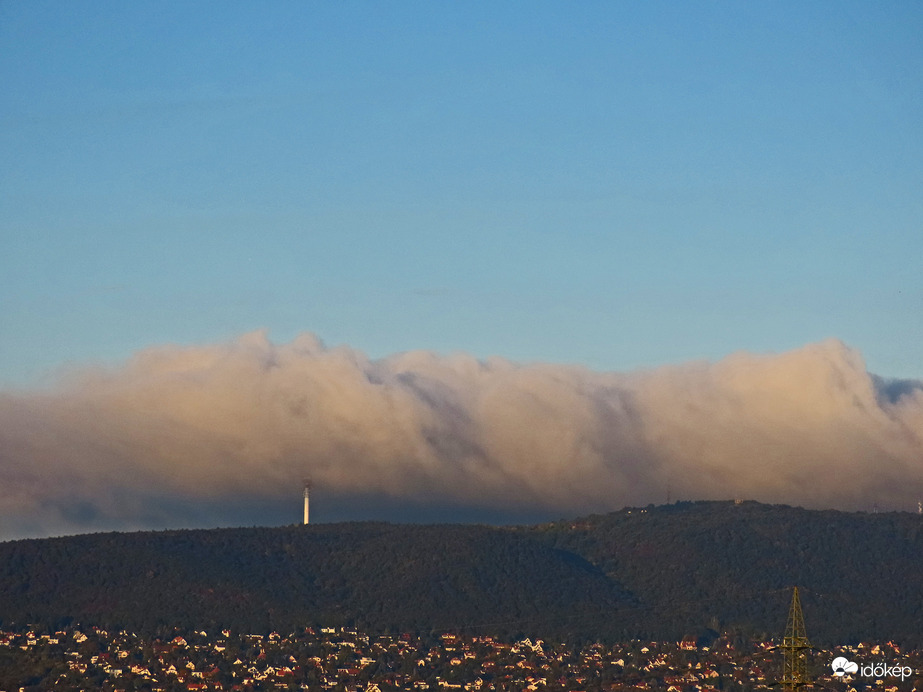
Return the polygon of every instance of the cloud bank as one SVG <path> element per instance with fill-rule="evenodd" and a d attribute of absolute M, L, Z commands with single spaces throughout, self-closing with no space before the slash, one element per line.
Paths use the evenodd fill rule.
<path fill-rule="evenodd" d="M 185 348 L 166 346 L 146 349 L 119 369 L 85 369 L 70 375 L 52 391 L 0 393 L 0 538 L 105 529 L 253 523 L 271 515 L 298 521 L 301 478 L 313 478 L 318 506 L 339 507 L 340 516 L 366 517 L 372 508 L 449 507 L 473 517 L 494 513 L 566 516 L 675 499 L 725 499 L 738 497 L 814 507 L 912 509 L 923 495 L 923 382 L 885 380 L 868 373 L 859 354 L 835 339 L 771 357 L 739 353 L 715 363 L 698 362 L 634 373 L 602 373 L 574 367 L 411 351 L 375 361 L 348 347 L 327 348 L 310 333 L 279 346 L 257 331 L 227 344 Z"/>

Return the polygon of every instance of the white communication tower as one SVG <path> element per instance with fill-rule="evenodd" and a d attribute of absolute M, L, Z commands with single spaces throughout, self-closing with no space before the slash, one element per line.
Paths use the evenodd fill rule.
<path fill-rule="evenodd" d="M 303 521 L 304 525 L 309 525 L 309 511 L 310 493 L 312 485 L 311 481 L 307 478 L 304 482 L 304 517 Z"/>

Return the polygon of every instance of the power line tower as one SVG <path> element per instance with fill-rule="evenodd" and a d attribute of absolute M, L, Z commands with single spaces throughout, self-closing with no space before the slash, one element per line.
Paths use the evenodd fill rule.
<path fill-rule="evenodd" d="M 797 585 L 794 589 L 782 647 L 784 655 L 784 664 L 783 677 L 781 682 L 784 692 L 800 692 L 800 688 L 808 685 L 806 669 L 807 665 L 806 652 L 811 646 L 807 637 Z"/>

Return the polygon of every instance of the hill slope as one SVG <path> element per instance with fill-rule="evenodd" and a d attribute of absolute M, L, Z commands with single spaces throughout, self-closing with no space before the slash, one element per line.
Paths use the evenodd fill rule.
<path fill-rule="evenodd" d="M 73 620 L 148 631 L 173 627 L 229 627 L 244 631 L 289 630 L 308 625 L 353 625 L 371 630 L 448 630 L 466 628 L 473 632 L 609 639 L 641 636 L 662 639 L 729 627 L 779 637 L 784 627 L 792 584 L 800 585 L 809 635 L 820 644 L 838 644 L 862 638 L 923 644 L 923 518 L 909 514 L 850 514 L 746 503 L 700 502 L 630 510 L 573 521 L 518 528 L 448 525 L 346 524 L 94 535 L 0 543 L 0 625 Z"/>
<path fill-rule="evenodd" d="M 784 629 L 793 585 L 799 585 L 809 636 L 820 642 L 839 643 L 861 639 L 923 641 L 923 516 L 906 513 L 867 514 L 809 510 L 747 502 L 689 502 L 639 510 L 628 510 L 535 528 L 554 545 L 581 555 L 633 593 L 649 609 L 649 621 L 657 623 L 658 632 L 683 632 L 705 625 L 714 628 L 739 627 L 779 637 Z"/>
<path fill-rule="evenodd" d="M 0 618 L 4 622 L 51 622 L 69 619 L 150 631 L 162 626 L 230 627 L 246 631 L 289 630 L 307 625 L 354 625 L 368 629 L 449 629 L 473 625 L 542 624 L 548 617 L 596 616 L 600 607 L 613 608 L 631 601 L 627 592 L 583 559 L 524 534 L 491 527 L 447 525 L 427 526 L 362 523 L 271 528 L 203 530 L 154 533 L 101 534 L 0 544 Z"/>

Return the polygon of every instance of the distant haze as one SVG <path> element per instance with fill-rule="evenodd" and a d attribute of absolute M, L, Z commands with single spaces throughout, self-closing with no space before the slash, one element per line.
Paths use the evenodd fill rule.
<path fill-rule="evenodd" d="M 374 360 L 347 346 L 328 348 L 310 333 L 278 346 L 256 331 L 229 343 L 194 347 L 159 346 L 140 351 L 124 366 L 108 369 L 89 367 L 70 373 L 52 390 L 0 393 L 0 539 L 97 530 L 298 522 L 301 479 L 310 475 L 316 489 L 312 515 L 320 521 L 351 518 L 470 520 L 571 516 L 675 499 L 727 499 L 737 497 L 820 508 L 914 510 L 923 493 L 923 382 L 887 380 L 868 373 L 860 354 L 834 339 L 777 355 L 734 354 L 715 363 L 696 362 L 631 373 L 595 372 L 576 366 L 533 364 L 415 351 Z"/>

